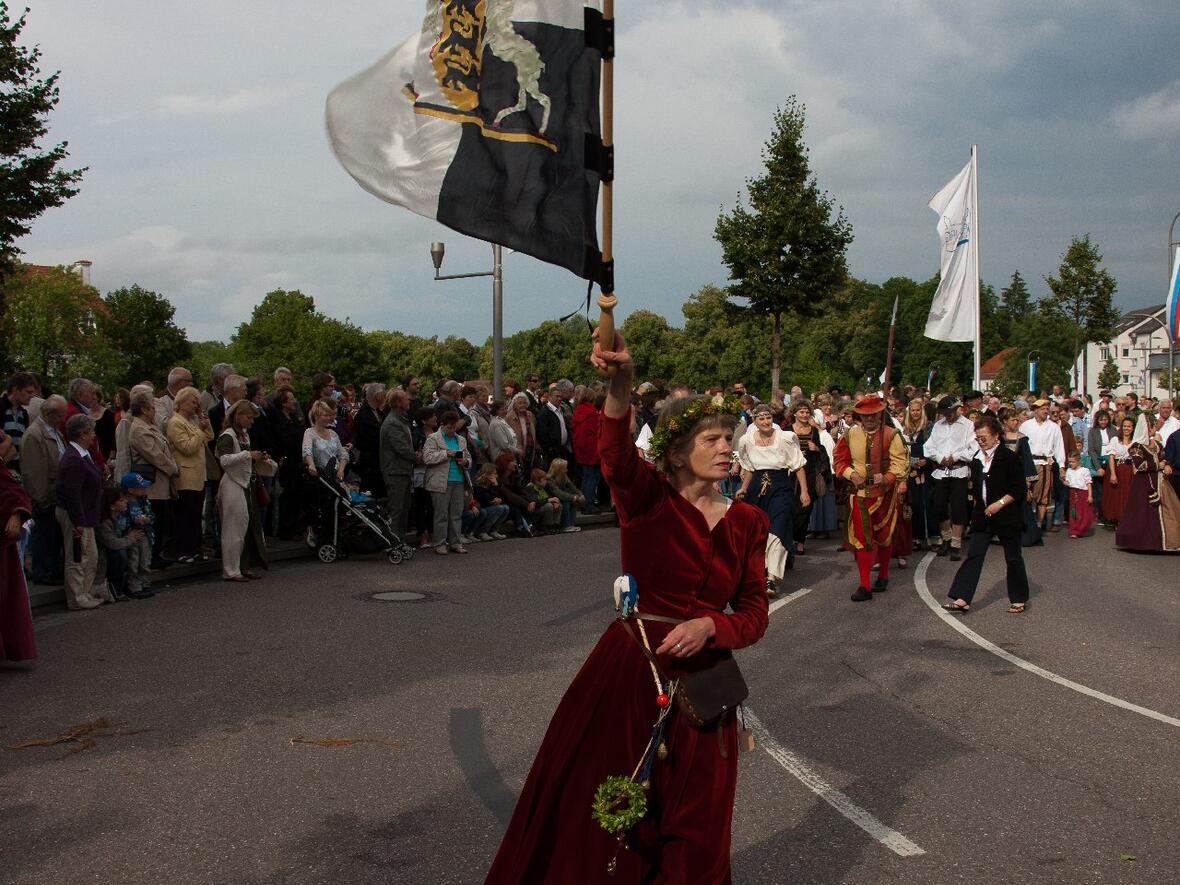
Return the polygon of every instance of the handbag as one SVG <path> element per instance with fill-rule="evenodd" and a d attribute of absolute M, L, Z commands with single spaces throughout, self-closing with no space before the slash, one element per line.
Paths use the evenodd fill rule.
<path fill-rule="evenodd" d="M 253 483 L 255 500 L 258 506 L 261 510 L 265 510 L 269 506 L 271 498 L 269 493 L 265 485 L 256 479 Z"/>
<path fill-rule="evenodd" d="M 713 725 L 729 711 L 737 708 L 749 695 L 749 690 L 736 661 L 729 650 L 715 652 L 714 660 L 705 668 L 684 674 L 679 679 L 675 695 L 678 707 L 692 725 L 702 729 Z M 669 681 L 660 669 L 653 653 L 637 634 L 628 619 L 621 619 L 628 632 L 665 682 Z M 636 619 L 679 624 L 682 620 L 636 612 L 629 616 Z"/>

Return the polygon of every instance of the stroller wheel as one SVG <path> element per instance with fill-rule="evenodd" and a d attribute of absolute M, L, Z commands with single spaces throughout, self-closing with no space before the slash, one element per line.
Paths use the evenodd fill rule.
<path fill-rule="evenodd" d="M 414 547 L 407 545 L 403 545 L 400 551 L 403 560 L 408 560 L 413 558 L 415 551 Z"/>
<path fill-rule="evenodd" d="M 322 563 L 331 563 L 337 560 L 338 553 L 337 548 L 333 545 L 329 544 L 324 544 L 319 547 L 318 552 L 318 557 Z"/>
<path fill-rule="evenodd" d="M 390 549 L 387 554 L 387 558 L 390 563 L 395 565 L 400 564 L 403 560 L 403 555 L 398 549 Z"/>

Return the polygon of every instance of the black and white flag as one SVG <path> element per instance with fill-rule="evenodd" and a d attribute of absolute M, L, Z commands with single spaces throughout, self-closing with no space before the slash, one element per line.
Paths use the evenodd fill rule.
<path fill-rule="evenodd" d="M 567 268 L 584 278 L 602 281 L 601 254 L 597 245 L 596 208 L 600 176 L 595 145 L 600 145 L 599 98 L 600 52 L 595 46 L 601 15 L 593 5 L 567 0 L 429 0 L 421 29 L 371 67 L 338 86 L 327 99 L 327 128 L 332 147 L 345 169 L 371 194 L 436 220 L 466 235 L 493 242 Z"/>

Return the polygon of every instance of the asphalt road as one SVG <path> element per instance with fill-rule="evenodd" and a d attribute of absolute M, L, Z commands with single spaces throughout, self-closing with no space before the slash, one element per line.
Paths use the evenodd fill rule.
<path fill-rule="evenodd" d="M 481 545 L 465 557 L 420 556 L 399 567 L 374 559 L 278 564 L 265 580 L 246 586 L 204 580 L 172 588 L 151 600 L 37 618 L 42 660 L 34 667 L 0 667 L 0 881 L 18 883 L 470 883 L 482 881 L 552 709 L 612 613 L 608 588 L 618 569 L 616 529 Z M 1180 880 L 1180 756 L 1179 559 L 1114 552 L 1108 533 L 1078 542 L 1054 534 L 1046 548 L 1026 551 L 1034 599 L 1024 617 L 1005 614 L 1002 558 L 996 549 L 965 627 L 1041 671 L 1026 670 L 952 629 L 918 595 L 916 557 L 871 604 L 852 605 L 853 562 L 830 542 L 814 543 L 789 580 L 798 595 L 774 611 L 765 639 L 740 655 L 761 730 L 758 750 L 743 756 L 734 831 L 733 879 L 739 883 L 1165 883 Z M 102 717 L 114 726 L 87 748 L 75 741 L 14 751 L 17 742 L 52 737 Z M 954 564 L 936 559 L 925 576 L 929 592 L 941 602 Z M 429 594 L 417 602 L 379 602 L 371 594 L 409 590 Z"/>

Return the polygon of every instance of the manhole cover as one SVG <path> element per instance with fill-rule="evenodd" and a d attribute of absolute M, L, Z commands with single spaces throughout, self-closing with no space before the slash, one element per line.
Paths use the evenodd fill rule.
<path fill-rule="evenodd" d="M 391 591 L 372 594 L 370 598 L 377 601 L 388 602 L 411 602 L 420 601 L 426 599 L 426 594 L 407 591 Z"/>

